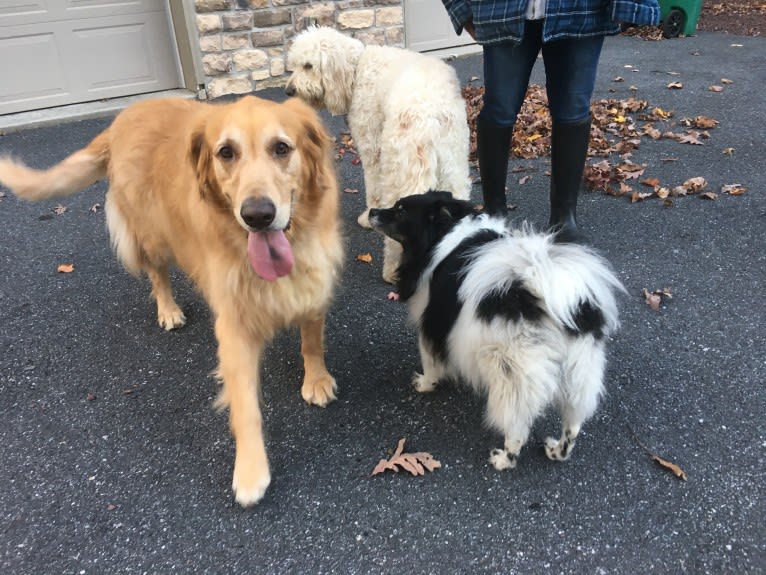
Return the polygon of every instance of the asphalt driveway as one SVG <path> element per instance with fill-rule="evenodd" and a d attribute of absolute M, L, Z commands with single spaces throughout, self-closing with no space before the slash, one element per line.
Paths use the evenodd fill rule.
<path fill-rule="evenodd" d="M 211 408 L 218 386 L 211 376 L 216 356 L 209 312 L 188 283 L 179 276 L 175 289 L 189 321 L 181 331 L 167 333 L 158 328 L 147 282 L 129 277 L 110 254 L 102 209 L 105 184 L 63 201 L 64 213 L 52 212 L 57 203 L 23 204 L 7 193 L 0 201 L 0 570 L 5 573 L 455 573 L 766 573 L 766 297 L 766 216 L 764 154 L 766 39 L 712 34 L 654 43 L 627 36 L 607 39 L 596 97 L 637 97 L 683 118 L 705 115 L 721 122 L 699 146 L 669 140 L 644 141 L 632 159 L 647 164 L 646 174 L 672 186 L 702 175 L 713 192 L 733 182 L 748 187 L 744 196 L 678 197 L 671 208 L 655 197 L 632 205 L 628 200 L 591 192 L 582 197 L 580 217 L 594 243 L 610 259 L 631 295 L 621 300 L 622 328 L 610 346 L 606 398 L 581 437 L 571 460 L 561 465 L 545 459 L 541 439 L 559 428 L 554 415 L 538 422 L 516 470 L 499 474 L 487 462 L 488 452 L 501 440 L 482 425 L 482 401 L 460 387 L 448 386 L 422 397 L 410 388 L 411 373 L 418 367 L 417 343 L 403 305 L 386 299 L 389 288 L 380 278 L 382 239 L 356 225 L 364 194 L 342 194 L 348 256 L 342 283 L 327 324 L 327 361 L 340 386 L 339 400 L 323 410 L 306 405 L 299 396 L 302 373 L 297 330 L 282 333 L 268 350 L 263 367 L 263 401 L 273 482 L 261 504 L 245 511 L 234 503 L 230 490 L 233 449 L 225 417 Z M 85 144 L 110 121 L 101 118 L 0 136 L 0 153 L 12 152 L 36 166 L 48 166 Z M 391 474 L 370 478 L 370 471 L 404 436 L 409 450 L 430 451 L 444 466 L 423 478 Z M 547 219 L 546 159 L 524 162 L 537 169 L 522 187 L 509 177 L 516 216 L 541 224 Z M 342 188 L 363 190 L 362 167 L 346 158 L 338 164 Z M 686 482 L 650 460 L 629 429 L 656 454 L 684 468 Z M 670 287 L 673 295 L 657 312 L 645 305 L 642 290 Z M 479 56 L 453 61 L 464 81 L 482 74 Z M 345 128 L 343 118 L 327 118 L 336 135 Z M 59 263 L 76 263 L 72 274 L 56 273 Z M 372 264 L 356 261 L 356 254 L 371 252 Z M 676 80 L 684 89 L 666 88 Z"/>

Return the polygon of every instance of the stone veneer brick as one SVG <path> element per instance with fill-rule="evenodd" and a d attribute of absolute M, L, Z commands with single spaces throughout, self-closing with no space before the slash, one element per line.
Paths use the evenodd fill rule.
<path fill-rule="evenodd" d="M 206 84 L 207 96 L 212 99 L 228 94 L 243 94 L 274 86 L 284 86 L 290 72 L 286 69 L 285 57 L 292 38 L 310 24 L 334 27 L 368 44 L 404 46 L 404 27 L 403 0 L 195 0 L 196 20 L 203 69 L 207 77 Z"/>
<path fill-rule="evenodd" d="M 207 12 L 227 10 L 231 8 L 231 0 L 195 0 L 195 8 L 198 13 Z"/>
<path fill-rule="evenodd" d="M 373 10 L 349 10 L 338 15 L 337 20 L 338 26 L 340 30 L 347 30 L 352 29 L 357 30 L 371 27 L 374 23 L 374 18 L 375 14 Z"/>

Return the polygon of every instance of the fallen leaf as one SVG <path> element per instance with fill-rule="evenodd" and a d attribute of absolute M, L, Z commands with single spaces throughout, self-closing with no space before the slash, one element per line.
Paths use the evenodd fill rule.
<path fill-rule="evenodd" d="M 665 187 L 661 187 L 655 191 L 655 195 L 659 198 L 664 200 L 668 198 L 670 194 L 670 190 Z"/>
<path fill-rule="evenodd" d="M 87 401 L 93 401 L 96 399 L 96 395 L 93 393 L 88 393 L 86 397 Z"/>
<path fill-rule="evenodd" d="M 726 78 L 722 78 L 721 81 L 722 84 L 731 84 L 734 82 L 731 80 Z"/>
<path fill-rule="evenodd" d="M 721 92 L 725 89 L 721 86 L 715 85 L 711 85 L 708 89 L 709 91 L 716 92 Z"/>
<path fill-rule="evenodd" d="M 353 159 L 351 163 L 355 165 L 359 164 L 361 161 L 362 160 L 358 157 L 357 157 Z"/>
<path fill-rule="evenodd" d="M 634 439 L 643 450 L 649 455 L 650 459 L 658 464 L 662 467 L 670 471 L 678 478 L 684 481 L 688 481 L 688 476 L 684 470 L 680 466 L 665 459 L 656 454 L 646 447 L 646 446 L 638 437 L 630 426 L 627 426 Z"/>
<path fill-rule="evenodd" d="M 722 153 L 725 155 L 729 155 L 729 156 L 733 155 L 735 148 L 731 147 L 727 147 L 726 149 L 725 147 Z"/>
<path fill-rule="evenodd" d="M 703 145 L 701 141 L 699 141 L 699 133 L 691 131 L 684 135 L 678 135 L 675 139 L 680 143 L 685 143 L 695 145 Z"/>
<path fill-rule="evenodd" d="M 520 178 L 518 182 L 519 186 L 524 185 L 532 177 L 528 175 L 521 178 Z"/>
<path fill-rule="evenodd" d="M 74 264 L 60 264 L 56 270 L 60 273 L 72 273 L 74 270 Z"/>
<path fill-rule="evenodd" d="M 398 301 L 400 297 L 398 292 L 392 291 L 390 291 L 387 295 L 387 299 L 391 301 Z"/>
<path fill-rule="evenodd" d="M 624 82 L 624 78 L 620 76 L 618 76 L 613 79 L 614 82 Z"/>
<path fill-rule="evenodd" d="M 640 183 L 651 187 L 658 187 L 660 184 L 660 180 L 657 178 L 644 178 L 646 179 L 640 181 Z"/>
<path fill-rule="evenodd" d="M 704 130 L 715 128 L 719 123 L 717 120 L 704 116 L 699 115 L 692 119 L 686 118 L 682 119 L 680 123 L 686 126 L 689 126 Z"/>
<path fill-rule="evenodd" d="M 667 85 L 667 88 L 672 89 L 681 89 L 683 88 L 683 84 L 680 82 L 672 82 Z"/>
<path fill-rule="evenodd" d="M 721 193 L 726 193 L 733 196 L 737 196 L 742 195 L 746 193 L 747 189 L 739 184 L 729 184 L 727 185 L 723 185 L 721 189 Z"/>
<path fill-rule="evenodd" d="M 358 189 L 350 188 L 344 188 L 344 193 L 353 194 L 355 194 L 359 192 L 359 190 Z"/>
<path fill-rule="evenodd" d="M 644 193 L 640 192 L 636 192 L 634 191 L 631 195 L 631 203 L 636 203 L 642 201 L 647 198 L 652 196 L 654 192 L 648 192 Z"/>
<path fill-rule="evenodd" d="M 707 181 L 702 177 L 695 177 L 688 179 L 683 183 L 683 187 L 691 193 L 695 193 L 699 192 L 707 186 Z"/>
<path fill-rule="evenodd" d="M 703 199 L 713 200 L 717 200 L 718 196 L 718 194 L 714 192 L 710 191 L 699 194 L 701 195 L 698 196 Z"/>
<path fill-rule="evenodd" d="M 649 290 L 643 287 L 643 294 L 645 299 L 645 303 L 654 311 L 659 311 L 661 302 L 661 296 L 655 292 L 649 292 Z"/>
<path fill-rule="evenodd" d="M 619 185 L 619 190 L 618 195 L 622 195 L 633 192 L 633 188 L 624 182 L 620 182 Z"/>
<path fill-rule="evenodd" d="M 88 210 L 93 213 L 97 213 L 101 206 L 99 203 L 96 203 Z"/>
<path fill-rule="evenodd" d="M 414 476 L 425 475 L 426 470 L 432 472 L 436 469 L 441 467 L 441 463 L 433 458 L 431 454 L 426 452 L 408 453 L 403 453 L 404 445 L 406 439 L 402 438 L 399 442 L 396 450 L 389 460 L 381 459 L 372 472 L 372 476 L 382 473 L 387 470 L 391 470 L 398 473 L 399 468 L 404 469 Z"/>
<path fill-rule="evenodd" d="M 366 263 L 371 263 L 373 258 L 372 257 L 370 253 L 363 253 L 365 254 L 361 254 L 357 255 L 356 260 L 359 261 Z"/>
<path fill-rule="evenodd" d="M 1 200 L 6 197 L 6 192 L 0 191 L 0 200 Z"/>
<path fill-rule="evenodd" d="M 50 211 L 52 211 L 57 215 L 61 215 L 67 211 L 67 207 L 60 204 L 58 204 Z"/>

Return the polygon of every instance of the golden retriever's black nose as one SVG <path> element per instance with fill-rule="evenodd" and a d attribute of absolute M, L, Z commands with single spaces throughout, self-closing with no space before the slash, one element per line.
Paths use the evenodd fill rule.
<path fill-rule="evenodd" d="M 276 215 L 276 208 L 273 202 L 267 198 L 254 198 L 250 197 L 243 202 L 240 208 L 240 215 L 245 223 L 250 227 L 256 230 L 264 230 L 272 223 Z"/>
<path fill-rule="evenodd" d="M 285 88 L 285 92 L 287 96 L 291 96 L 289 97 L 295 96 L 296 92 L 296 90 L 293 85 L 288 84 Z"/>

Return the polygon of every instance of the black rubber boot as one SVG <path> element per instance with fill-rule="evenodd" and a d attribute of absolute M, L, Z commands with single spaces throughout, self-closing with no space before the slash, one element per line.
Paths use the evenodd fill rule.
<path fill-rule="evenodd" d="M 563 243 L 568 242 L 586 244 L 588 238 L 578 229 L 576 217 L 577 200 L 583 176 L 590 136 L 591 119 L 573 124 L 553 124 L 551 140 L 551 164 L 550 211 L 549 228 L 556 233 L 556 242 Z"/>
<path fill-rule="evenodd" d="M 505 191 L 511 139 L 513 128 L 496 125 L 479 117 L 477 121 L 477 154 L 480 172 L 485 213 L 504 215 L 508 212 Z"/>

